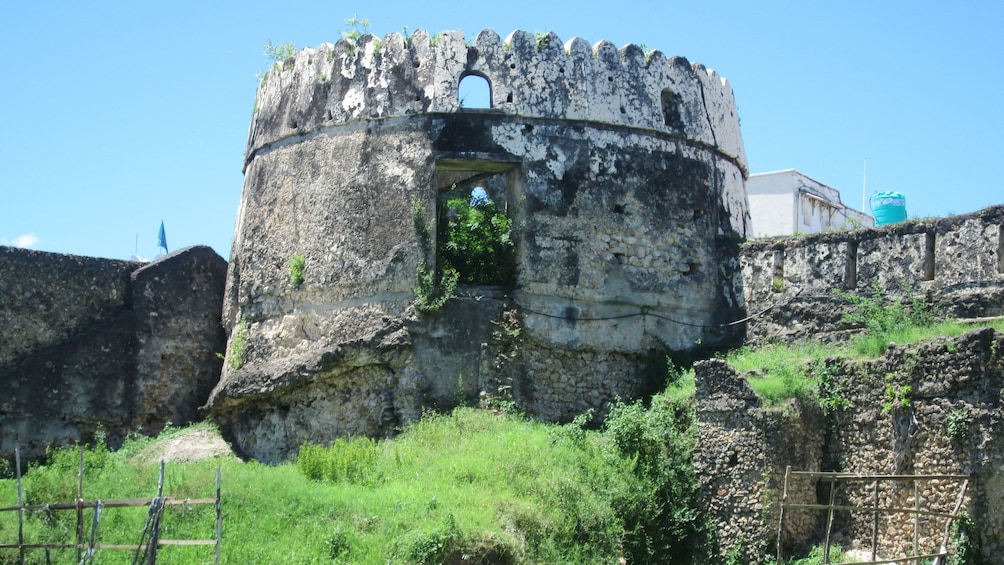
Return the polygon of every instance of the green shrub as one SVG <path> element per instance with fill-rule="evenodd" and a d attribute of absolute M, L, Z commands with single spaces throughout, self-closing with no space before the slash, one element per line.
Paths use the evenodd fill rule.
<path fill-rule="evenodd" d="M 693 431 L 690 411 L 680 411 L 680 405 L 663 396 L 656 396 L 647 411 L 640 402 L 615 404 L 606 418 L 604 432 L 617 456 L 628 459 L 638 482 L 622 494 L 615 507 L 624 523 L 623 550 L 630 563 L 690 563 L 698 550 L 698 541 L 703 534 L 703 523 L 697 509 L 697 482 L 693 467 Z"/>
<path fill-rule="evenodd" d="M 445 263 L 456 270 L 461 283 L 491 285 L 506 285 L 512 283 L 514 256 L 514 245 L 512 237 L 512 220 L 489 198 L 472 199 L 466 197 L 450 199 L 446 203 L 446 229 L 443 256 Z"/>
<path fill-rule="evenodd" d="M 861 296 L 836 290 L 836 294 L 851 304 L 852 308 L 842 316 L 842 320 L 846 323 L 863 327 L 866 332 L 853 340 L 852 345 L 857 354 L 874 357 L 882 355 L 888 347 L 889 342 L 899 338 L 903 333 L 915 328 L 924 328 L 932 326 L 936 319 L 934 310 L 920 297 L 912 297 L 908 305 L 898 298 L 886 301 L 876 281 L 873 287 L 871 296 Z"/>
<path fill-rule="evenodd" d="M 966 408 L 952 409 L 946 417 L 945 426 L 946 434 L 955 442 L 963 442 L 969 438 L 972 425 L 972 414 Z"/>
<path fill-rule="evenodd" d="M 306 258 L 304 254 L 300 253 L 297 253 L 291 256 L 290 261 L 289 280 L 294 286 L 298 286 L 303 283 L 305 279 L 303 275 L 305 266 Z"/>
<path fill-rule="evenodd" d="M 851 408 L 850 402 L 844 397 L 846 393 L 844 383 L 835 376 L 825 360 L 819 360 L 813 365 L 812 370 L 816 380 L 816 399 L 825 414 L 829 416 L 838 412 Z"/>

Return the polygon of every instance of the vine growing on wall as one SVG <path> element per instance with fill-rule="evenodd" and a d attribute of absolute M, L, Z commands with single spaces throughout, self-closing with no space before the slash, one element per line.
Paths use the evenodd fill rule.
<path fill-rule="evenodd" d="M 459 273 L 451 267 L 446 266 L 441 270 L 437 270 L 435 266 L 435 252 L 432 241 L 431 230 L 426 221 L 426 214 L 424 205 L 417 198 L 412 200 L 412 218 L 422 255 L 416 270 L 416 285 L 412 290 L 417 300 L 416 308 L 423 313 L 429 313 L 437 311 L 452 297 L 459 278 Z"/>
<path fill-rule="evenodd" d="M 232 371 L 237 371 L 242 367 L 247 346 L 248 338 L 248 324 L 245 317 L 242 315 L 229 341 L 226 354 L 216 353 L 217 357 L 223 360 Z"/>

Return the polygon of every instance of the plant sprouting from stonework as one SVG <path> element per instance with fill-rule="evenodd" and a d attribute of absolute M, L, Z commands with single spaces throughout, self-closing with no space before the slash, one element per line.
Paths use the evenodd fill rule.
<path fill-rule="evenodd" d="M 535 31 L 534 34 L 536 41 L 537 50 L 541 51 L 547 48 L 550 41 L 550 37 L 548 33 L 539 31 Z"/>
<path fill-rule="evenodd" d="M 901 408 L 907 408 L 911 406 L 912 392 L 912 387 L 909 385 L 899 385 L 895 383 L 895 377 L 891 374 L 887 374 L 885 378 L 886 384 L 884 396 L 885 400 L 882 411 L 886 413 Z"/>
<path fill-rule="evenodd" d="M 298 286 L 304 282 L 304 276 L 303 276 L 306 258 L 304 254 L 300 253 L 296 253 L 290 257 L 290 263 L 289 280 L 294 286 Z"/>
<path fill-rule="evenodd" d="M 415 230 L 418 237 L 421 256 L 416 272 L 416 286 L 412 289 L 417 301 L 416 307 L 419 312 L 428 313 L 437 311 L 452 297 L 459 278 L 459 273 L 447 265 L 439 272 L 435 267 L 435 251 L 433 247 L 430 227 L 426 222 L 426 212 L 423 204 L 417 198 L 412 200 L 412 216 Z"/>
<path fill-rule="evenodd" d="M 356 14 L 353 17 L 344 19 L 345 23 L 349 26 L 348 30 L 342 32 L 342 37 L 349 40 L 354 41 L 358 40 L 364 34 L 368 33 L 370 23 L 368 19 L 360 19 Z"/>
<path fill-rule="evenodd" d="M 282 70 L 281 64 L 296 54 L 296 49 L 293 41 L 279 44 L 274 44 L 269 40 L 265 44 L 264 55 L 269 62 L 271 67 L 277 70 Z M 256 76 L 262 85 L 266 83 L 267 73 L 259 71 Z"/>
<path fill-rule="evenodd" d="M 237 371 L 242 367 L 247 346 L 248 336 L 248 324 L 245 317 L 241 316 L 240 320 L 235 328 L 228 345 L 226 356 L 217 352 L 217 357 L 223 360 L 232 371 Z"/>
<path fill-rule="evenodd" d="M 945 430 L 948 436 L 955 442 L 962 442 L 969 437 L 972 424 L 972 414 L 966 408 L 952 409 L 948 414 L 945 421 Z"/>

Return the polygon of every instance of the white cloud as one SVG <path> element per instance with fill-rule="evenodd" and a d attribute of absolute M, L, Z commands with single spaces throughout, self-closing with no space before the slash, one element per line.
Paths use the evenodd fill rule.
<path fill-rule="evenodd" d="M 38 241 L 38 237 L 32 233 L 18 236 L 13 239 L 12 244 L 15 247 L 28 249 L 33 247 Z"/>

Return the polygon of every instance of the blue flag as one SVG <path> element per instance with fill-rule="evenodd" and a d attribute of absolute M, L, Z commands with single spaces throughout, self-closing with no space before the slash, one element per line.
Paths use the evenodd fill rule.
<path fill-rule="evenodd" d="M 166 239 L 165 230 L 163 220 L 162 220 L 159 231 L 158 240 L 158 246 L 164 249 L 165 253 L 169 253 Z"/>

